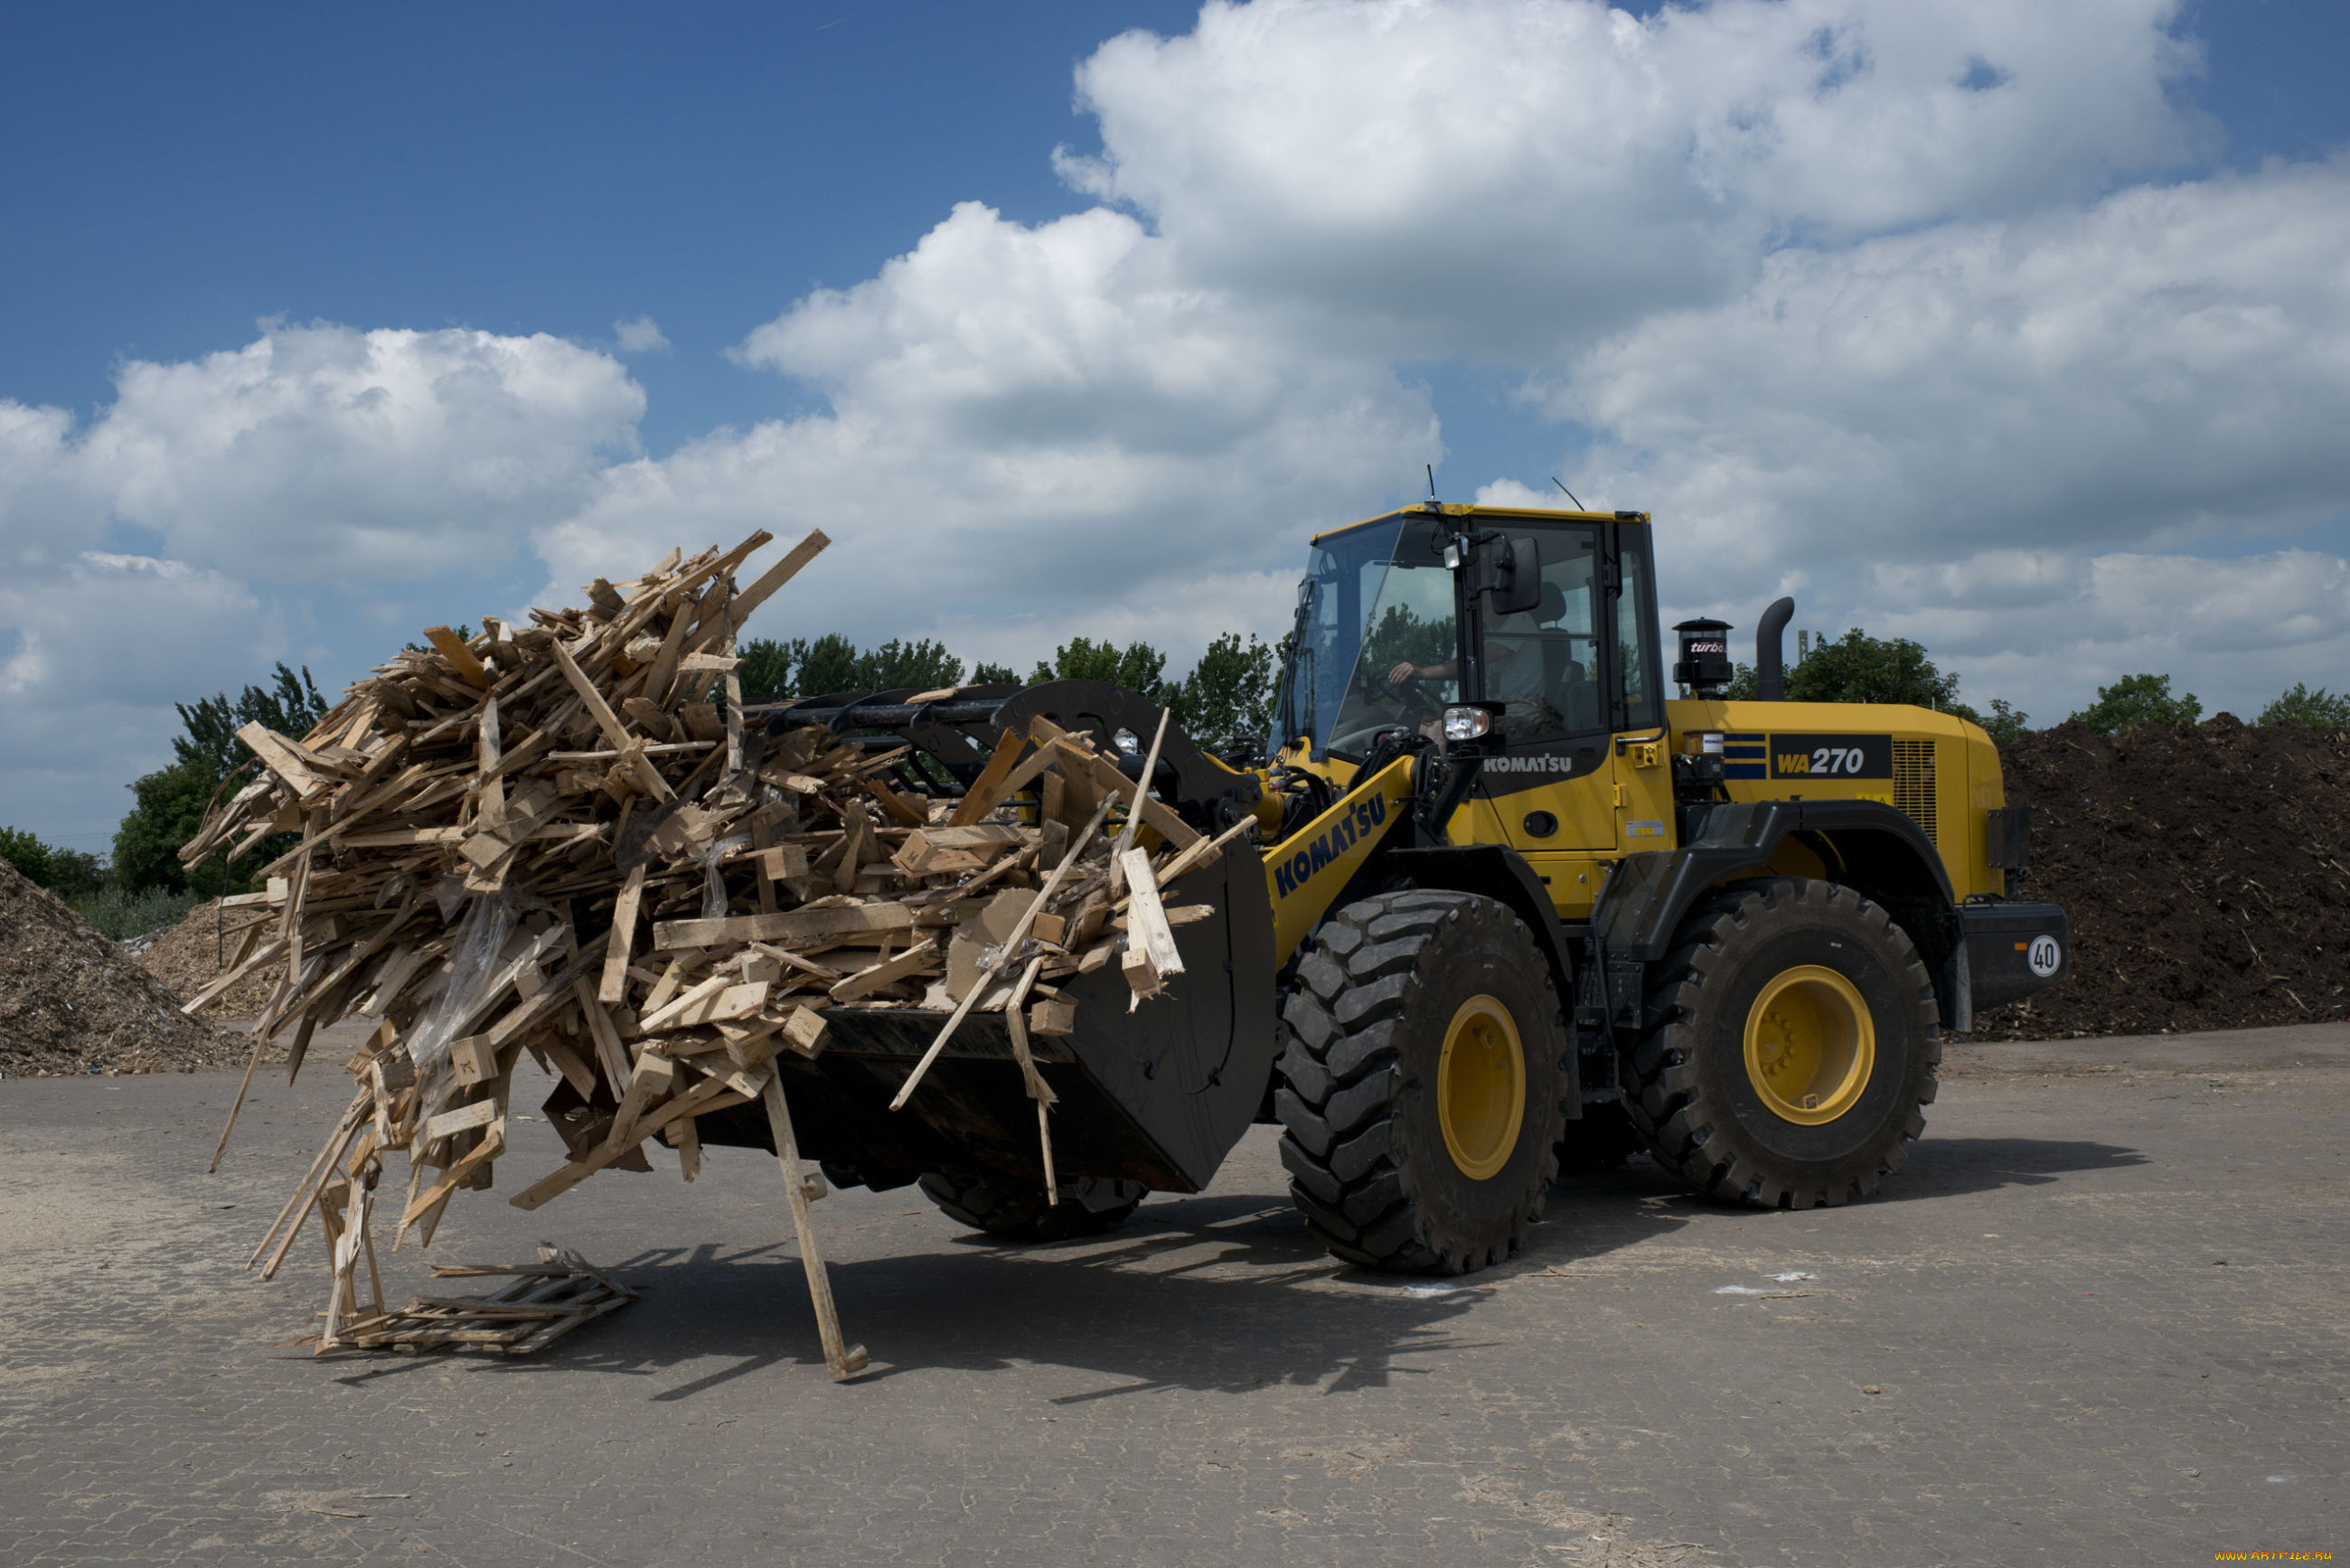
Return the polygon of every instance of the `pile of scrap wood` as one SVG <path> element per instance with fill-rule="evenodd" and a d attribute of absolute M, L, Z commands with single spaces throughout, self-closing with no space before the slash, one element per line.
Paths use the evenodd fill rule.
<path fill-rule="evenodd" d="M 862 1358 L 840 1343 L 807 1210 L 823 1182 L 802 1170 L 774 1054 L 824 1051 L 827 1007 L 929 1008 L 947 1016 L 895 1102 L 901 1106 L 968 1012 L 1002 1011 L 1035 1106 L 1050 1183 L 1049 1091 L 1029 1057 L 1027 1032 L 1069 1033 L 1074 1007 L 1053 982 L 1117 962 L 1139 1002 L 1182 969 L 1170 928 L 1208 911 L 1163 908 L 1158 888 L 1220 852 L 1090 742 L 1036 720 L 1026 734 L 1004 733 L 968 790 L 906 747 L 805 727 L 773 736 L 743 723 L 734 641 L 747 616 L 829 543 L 816 532 L 743 587 L 735 576 L 770 536 L 761 532 L 730 551 L 669 556 L 636 581 L 591 585 L 588 608 L 532 612 L 529 627 L 491 621 L 470 639 L 442 627 L 361 681 L 305 737 L 245 727 L 258 776 L 211 813 L 182 859 L 245 852 L 275 833 L 298 836 L 272 865 L 234 960 L 189 1012 L 256 972 L 276 976 L 254 1050 L 287 1029 L 295 1073 L 317 1028 L 355 1013 L 379 1025 L 348 1064 L 356 1096 L 254 1259 L 274 1273 L 313 1208 L 327 1217 L 340 1299 L 369 1242 L 365 1221 L 387 1154 L 405 1151 L 409 1174 L 393 1235 L 428 1241 L 455 1190 L 486 1188 L 507 1143 L 511 1075 L 524 1051 L 565 1081 L 548 1108 L 572 1158 L 512 1199 L 533 1209 L 604 1168 L 646 1168 L 643 1144 L 659 1135 L 691 1181 L 700 1167 L 697 1116 L 756 1102 L 768 1116 L 835 1376 Z"/>

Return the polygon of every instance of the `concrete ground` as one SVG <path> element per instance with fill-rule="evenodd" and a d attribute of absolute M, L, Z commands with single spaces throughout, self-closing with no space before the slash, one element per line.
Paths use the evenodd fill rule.
<path fill-rule="evenodd" d="M 1690 1200 L 1645 1164 L 1562 1186 L 1524 1258 L 1465 1282 L 1412 1282 L 1343 1269 L 1319 1252 L 1288 1207 L 1267 1128 L 1255 1131 L 1205 1195 L 1153 1198 L 1127 1230 L 1096 1242 L 1016 1250 L 961 1231 L 911 1191 L 837 1194 L 817 1206 L 849 1334 L 872 1348 L 873 1372 L 845 1387 L 825 1376 L 773 1160 L 723 1149 L 689 1188 L 664 1150 L 655 1176 L 604 1175 L 533 1215 L 502 1200 L 558 1160 L 552 1131 L 526 1126 L 492 1194 L 461 1194 L 431 1259 L 525 1262 L 543 1236 L 621 1270 L 645 1299 L 531 1359 L 316 1357 L 267 1345 L 305 1333 L 326 1278 L 315 1231 L 272 1284 L 239 1269 L 342 1103 L 330 1052 L 298 1089 L 258 1088 L 220 1175 L 202 1174 L 235 1079 L 213 1076 L 0 1082 L 0 1563 L 1464 1563 L 1648 1565 L 2208 1563 L 2225 1551 L 2347 1551 L 2349 1210 L 2340 1189 L 2350 1028 L 2064 1044 L 1958 1047 L 1926 1140 L 1881 1200 L 1831 1211 L 1744 1214 Z M 388 1259 L 395 1300 L 421 1288 L 424 1257 Z"/>

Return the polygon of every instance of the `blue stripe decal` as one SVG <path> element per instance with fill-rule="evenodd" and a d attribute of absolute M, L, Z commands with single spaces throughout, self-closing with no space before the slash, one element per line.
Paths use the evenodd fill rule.
<path fill-rule="evenodd" d="M 1732 758 L 1762 761 L 1767 759 L 1767 753 L 1764 747 L 1758 745 L 1735 746 L 1725 745 L 1724 755 Z"/>
<path fill-rule="evenodd" d="M 1723 736 L 1726 743 L 1760 744 L 1765 743 L 1765 735 L 1760 732 L 1753 733 L 1728 733 Z"/>
<path fill-rule="evenodd" d="M 1766 775 L 1766 765 L 1759 763 L 1726 763 L 1723 771 L 1725 779 L 1763 779 Z"/>

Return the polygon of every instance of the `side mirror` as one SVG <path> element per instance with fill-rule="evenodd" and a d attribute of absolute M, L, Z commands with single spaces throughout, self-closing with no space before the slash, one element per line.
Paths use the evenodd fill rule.
<path fill-rule="evenodd" d="M 1497 616 L 1532 612 L 1539 607 L 1542 598 L 1541 560 L 1538 540 L 1530 536 L 1518 536 L 1501 543 L 1492 556 L 1493 579 L 1491 587 L 1491 607 Z"/>

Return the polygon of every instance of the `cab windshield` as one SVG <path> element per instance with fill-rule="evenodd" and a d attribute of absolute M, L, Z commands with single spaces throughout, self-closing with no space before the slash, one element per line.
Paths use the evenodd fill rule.
<path fill-rule="evenodd" d="M 1399 725 L 1435 733 L 1443 706 L 1458 699 L 1458 643 L 1453 575 L 1440 556 L 1448 531 L 1441 518 L 1399 515 L 1324 537 L 1311 547 L 1271 751 L 1299 736 L 1309 738 L 1314 750 L 1359 758 L 1379 730 Z"/>

